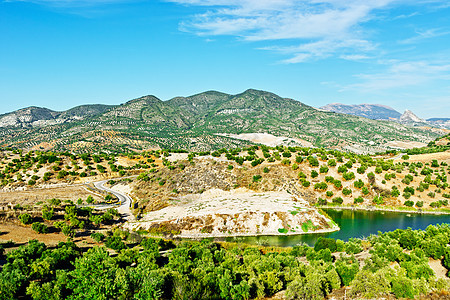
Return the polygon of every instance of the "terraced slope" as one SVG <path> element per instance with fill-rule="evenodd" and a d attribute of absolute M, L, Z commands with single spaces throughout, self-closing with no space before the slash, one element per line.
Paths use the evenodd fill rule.
<path fill-rule="evenodd" d="M 266 133 L 305 140 L 317 146 L 363 151 L 380 151 L 386 149 L 385 144 L 390 141 L 411 141 L 428 142 L 441 134 L 423 129 L 406 127 L 398 123 L 372 120 L 360 117 L 321 111 L 293 99 L 282 98 L 270 92 L 254 90 L 249 90 L 237 95 L 232 95 L 211 91 L 188 97 L 177 97 L 165 102 L 153 96 L 147 96 L 132 100 L 118 106 L 104 107 L 92 107 L 84 117 L 73 118 L 66 122 L 32 127 L 0 126 L 0 145 L 36 149 L 86 151 L 95 151 L 101 149 L 113 151 L 125 151 L 130 148 L 136 150 L 156 147 L 167 148 L 181 148 L 195 150 L 207 150 L 246 145 L 251 143 L 225 136 L 223 134 L 258 133 Z M 74 115 L 73 109 L 71 113 L 65 111 L 65 115 Z"/>

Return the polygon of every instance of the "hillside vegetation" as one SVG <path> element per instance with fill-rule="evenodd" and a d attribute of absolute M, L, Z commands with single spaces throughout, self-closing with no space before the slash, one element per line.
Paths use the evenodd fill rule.
<path fill-rule="evenodd" d="M 225 136 L 228 134 L 255 133 L 269 133 L 274 135 L 300 139 L 319 147 L 331 147 L 339 149 L 356 149 L 361 152 L 387 150 L 386 143 L 392 141 L 405 141 L 428 142 L 437 137 L 439 133 L 421 128 L 410 128 L 394 122 L 372 120 L 360 117 L 321 111 L 295 100 L 283 98 L 271 93 L 257 90 L 249 90 L 235 96 L 217 92 L 207 92 L 189 97 L 178 97 L 164 102 L 153 96 L 147 96 L 132 100 L 118 106 L 96 106 L 80 107 L 54 116 L 54 112 L 42 109 L 35 113 L 36 108 L 10 113 L 0 118 L 4 121 L 0 129 L 0 145 L 36 150 L 73 151 L 91 152 L 99 148 L 120 153 L 127 149 L 140 150 L 158 147 L 166 149 L 188 149 L 196 151 L 211 150 L 222 148 L 242 147 L 252 143 Z M 38 122 L 39 117 L 48 121 Z"/>

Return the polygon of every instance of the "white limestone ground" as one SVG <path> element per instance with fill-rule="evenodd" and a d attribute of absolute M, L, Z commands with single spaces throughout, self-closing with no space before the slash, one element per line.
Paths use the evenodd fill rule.
<path fill-rule="evenodd" d="M 212 189 L 200 194 L 192 194 L 172 199 L 172 205 L 159 210 L 147 213 L 139 222 L 129 222 L 124 226 L 130 229 L 148 229 L 157 224 L 162 224 L 174 226 L 181 232 L 178 236 L 187 237 L 263 235 L 303 234 L 307 223 L 308 232 L 325 232 L 339 230 L 339 227 L 326 217 L 320 214 L 304 200 L 295 198 L 287 192 L 268 192 L 258 193 L 242 188 L 230 191 L 225 191 L 218 189 Z"/>
<path fill-rule="evenodd" d="M 271 134 L 265 133 L 245 133 L 241 134 L 218 134 L 233 138 L 250 141 L 257 143 L 263 144 L 272 147 L 279 145 L 284 145 L 286 146 L 297 145 L 305 147 L 313 147 L 313 144 L 307 141 L 300 139 L 281 136 L 275 136 Z"/>

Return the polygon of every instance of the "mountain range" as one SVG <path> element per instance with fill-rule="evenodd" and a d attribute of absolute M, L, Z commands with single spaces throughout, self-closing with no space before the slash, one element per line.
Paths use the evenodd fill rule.
<path fill-rule="evenodd" d="M 333 112 L 354 115 L 376 120 L 389 120 L 399 122 L 399 123 L 411 126 L 432 126 L 440 128 L 450 129 L 450 118 L 432 118 L 425 120 L 420 118 L 407 108 L 403 114 L 388 106 L 377 104 L 363 104 L 349 105 L 338 103 L 332 103 L 321 107 L 320 109 Z"/>
<path fill-rule="evenodd" d="M 329 112 L 317 109 L 295 100 L 281 97 L 269 92 L 250 89 L 240 94 L 231 95 L 215 91 L 210 91 L 187 97 L 177 97 L 164 102 L 154 96 L 146 96 L 131 100 L 120 105 L 87 105 L 79 106 L 63 112 L 56 112 L 45 108 L 31 107 L 0 115 L 0 146 L 4 147 L 8 146 L 39 150 L 99 151 L 104 150 L 121 152 L 159 147 L 164 148 L 178 148 L 194 150 L 206 150 L 247 145 L 253 142 L 239 139 L 239 134 L 248 133 L 263 133 L 294 140 L 301 145 L 313 145 L 347 150 L 370 151 L 381 151 L 387 148 L 385 144 L 392 141 L 415 142 L 426 143 L 443 133 L 420 128 L 413 128 L 394 122 L 374 120 L 357 116 Z"/>

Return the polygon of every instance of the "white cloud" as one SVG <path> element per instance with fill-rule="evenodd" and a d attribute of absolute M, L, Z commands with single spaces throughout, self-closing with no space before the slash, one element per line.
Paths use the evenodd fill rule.
<path fill-rule="evenodd" d="M 179 4 L 201 6 L 205 7 L 206 11 L 193 17 L 189 20 L 181 23 L 180 28 L 185 31 L 193 32 L 202 36 L 232 35 L 247 41 L 275 41 L 282 40 L 299 44 L 297 47 L 265 47 L 266 50 L 275 50 L 290 56 L 284 63 L 298 63 L 313 59 L 322 59 L 336 54 L 343 59 L 359 60 L 367 58 L 366 52 L 375 50 L 376 46 L 366 38 L 361 25 L 372 18 L 372 14 L 375 10 L 385 8 L 396 0 L 374 0 L 370 1 L 350 0 L 234 0 L 227 1 L 221 0 L 167 0 Z"/>

